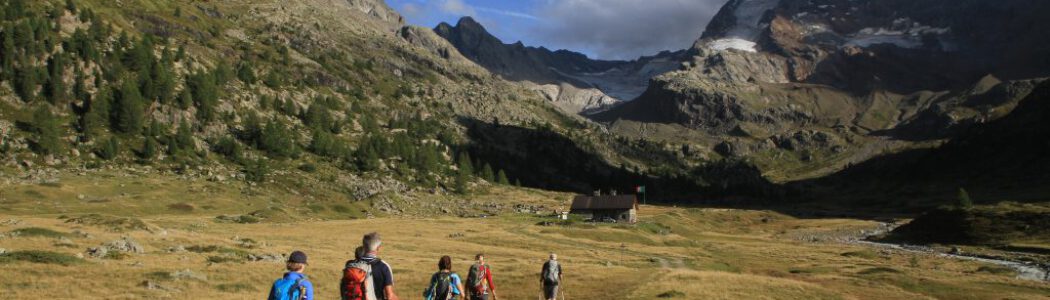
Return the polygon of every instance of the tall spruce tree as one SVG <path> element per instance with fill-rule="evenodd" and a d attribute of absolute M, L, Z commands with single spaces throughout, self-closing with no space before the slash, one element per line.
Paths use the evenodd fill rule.
<path fill-rule="evenodd" d="M 136 84 L 129 80 L 125 80 L 120 89 L 116 94 L 113 105 L 113 128 L 122 133 L 137 133 L 142 129 L 145 116 L 145 110 L 142 97 Z"/>
<path fill-rule="evenodd" d="M 480 173 L 480 177 L 485 180 L 489 182 L 494 182 L 495 178 L 495 176 L 493 170 L 489 164 L 485 163 Z"/>
<path fill-rule="evenodd" d="M 39 153 L 44 155 L 57 154 L 62 153 L 63 147 L 61 137 L 60 119 L 53 115 L 50 109 L 49 105 L 44 104 L 37 107 L 33 114 L 33 127 L 35 135 L 35 145 L 34 149 Z"/>

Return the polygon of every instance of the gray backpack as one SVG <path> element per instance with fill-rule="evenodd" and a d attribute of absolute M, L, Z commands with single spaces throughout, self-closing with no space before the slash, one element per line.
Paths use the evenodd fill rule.
<path fill-rule="evenodd" d="M 553 260 L 548 261 L 548 266 L 544 275 L 544 280 L 546 285 L 558 285 L 559 281 L 560 267 L 557 261 Z"/>

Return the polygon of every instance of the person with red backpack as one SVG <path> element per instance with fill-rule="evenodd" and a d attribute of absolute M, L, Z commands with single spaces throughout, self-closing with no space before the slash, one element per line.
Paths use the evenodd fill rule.
<path fill-rule="evenodd" d="M 386 262 L 378 258 L 382 242 L 378 233 L 374 232 L 364 235 L 362 245 L 355 253 L 355 259 L 347 262 L 344 268 L 343 275 L 340 286 L 341 299 L 346 300 L 400 300 L 394 291 L 392 269 Z"/>
<path fill-rule="evenodd" d="M 452 264 L 451 257 L 446 255 L 440 258 L 438 265 L 439 271 L 432 275 L 430 283 L 423 293 L 424 300 L 460 300 L 465 291 L 459 275 L 452 271 Z"/>
<path fill-rule="evenodd" d="M 489 295 L 492 295 L 492 300 L 496 300 L 497 296 L 495 292 L 495 286 L 492 279 L 492 273 L 490 267 L 485 262 L 485 258 L 484 254 L 480 253 L 475 256 L 476 263 L 471 266 L 468 276 L 467 285 L 469 300 L 489 300 Z"/>

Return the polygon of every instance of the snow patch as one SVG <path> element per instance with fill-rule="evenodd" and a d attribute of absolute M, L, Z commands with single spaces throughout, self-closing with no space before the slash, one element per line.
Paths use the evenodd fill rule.
<path fill-rule="evenodd" d="M 753 41 L 761 32 L 765 25 L 760 23 L 765 13 L 774 8 L 781 0 L 742 0 L 736 8 L 734 12 L 736 23 L 734 27 L 727 32 L 726 37 L 735 38 L 741 38 Z"/>
<path fill-rule="evenodd" d="M 878 44 L 890 44 L 904 48 L 918 48 L 923 46 L 923 36 L 930 35 L 942 36 L 952 31 L 947 27 L 943 28 L 933 27 L 915 22 L 907 18 L 899 18 L 892 22 L 891 28 L 865 28 L 860 30 L 851 37 L 845 44 L 863 47 L 867 47 Z"/>
<path fill-rule="evenodd" d="M 710 41 L 705 44 L 707 48 L 717 51 L 723 51 L 731 49 L 739 50 L 749 52 L 757 52 L 755 40 L 756 41 L 762 32 L 769 24 L 762 22 L 762 18 L 767 12 L 776 7 L 780 0 L 740 0 L 733 13 L 737 23 L 731 28 L 727 30 L 724 37 Z"/>
<path fill-rule="evenodd" d="M 723 39 L 719 39 L 708 42 L 706 46 L 710 49 L 718 51 L 723 51 L 727 50 L 732 49 L 740 50 L 748 52 L 757 52 L 756 47 L 756 43 L 748 40 L 737 38 L 727 38 Z"/>

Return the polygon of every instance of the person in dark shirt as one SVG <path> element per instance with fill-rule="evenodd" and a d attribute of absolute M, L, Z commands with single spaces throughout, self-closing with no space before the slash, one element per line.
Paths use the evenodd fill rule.
<path fill-rule="evenodd" d="M 559 286 L 562 280 L 562 269 L 557 259 L 557 255 L 551 252 L 550 258 L 543 266 L 540 276 L 540 280 L 543 290 L 545 299 L 550 300 L 556 300 L 559 289 Z"/>
<path fill-rule="evenodd" d="M 369 263 L 372 267 L 371 277 L 376 295 L 379 300 L 399 300 L 394 290 L 394 279 L 390 265 L 383 260 L 379 259 L 378 255 L 382 247 L 382 242 L 380 236 L 376 231 L 365 235 L 362 243 L 368 252 L 361 259 Z"/>

